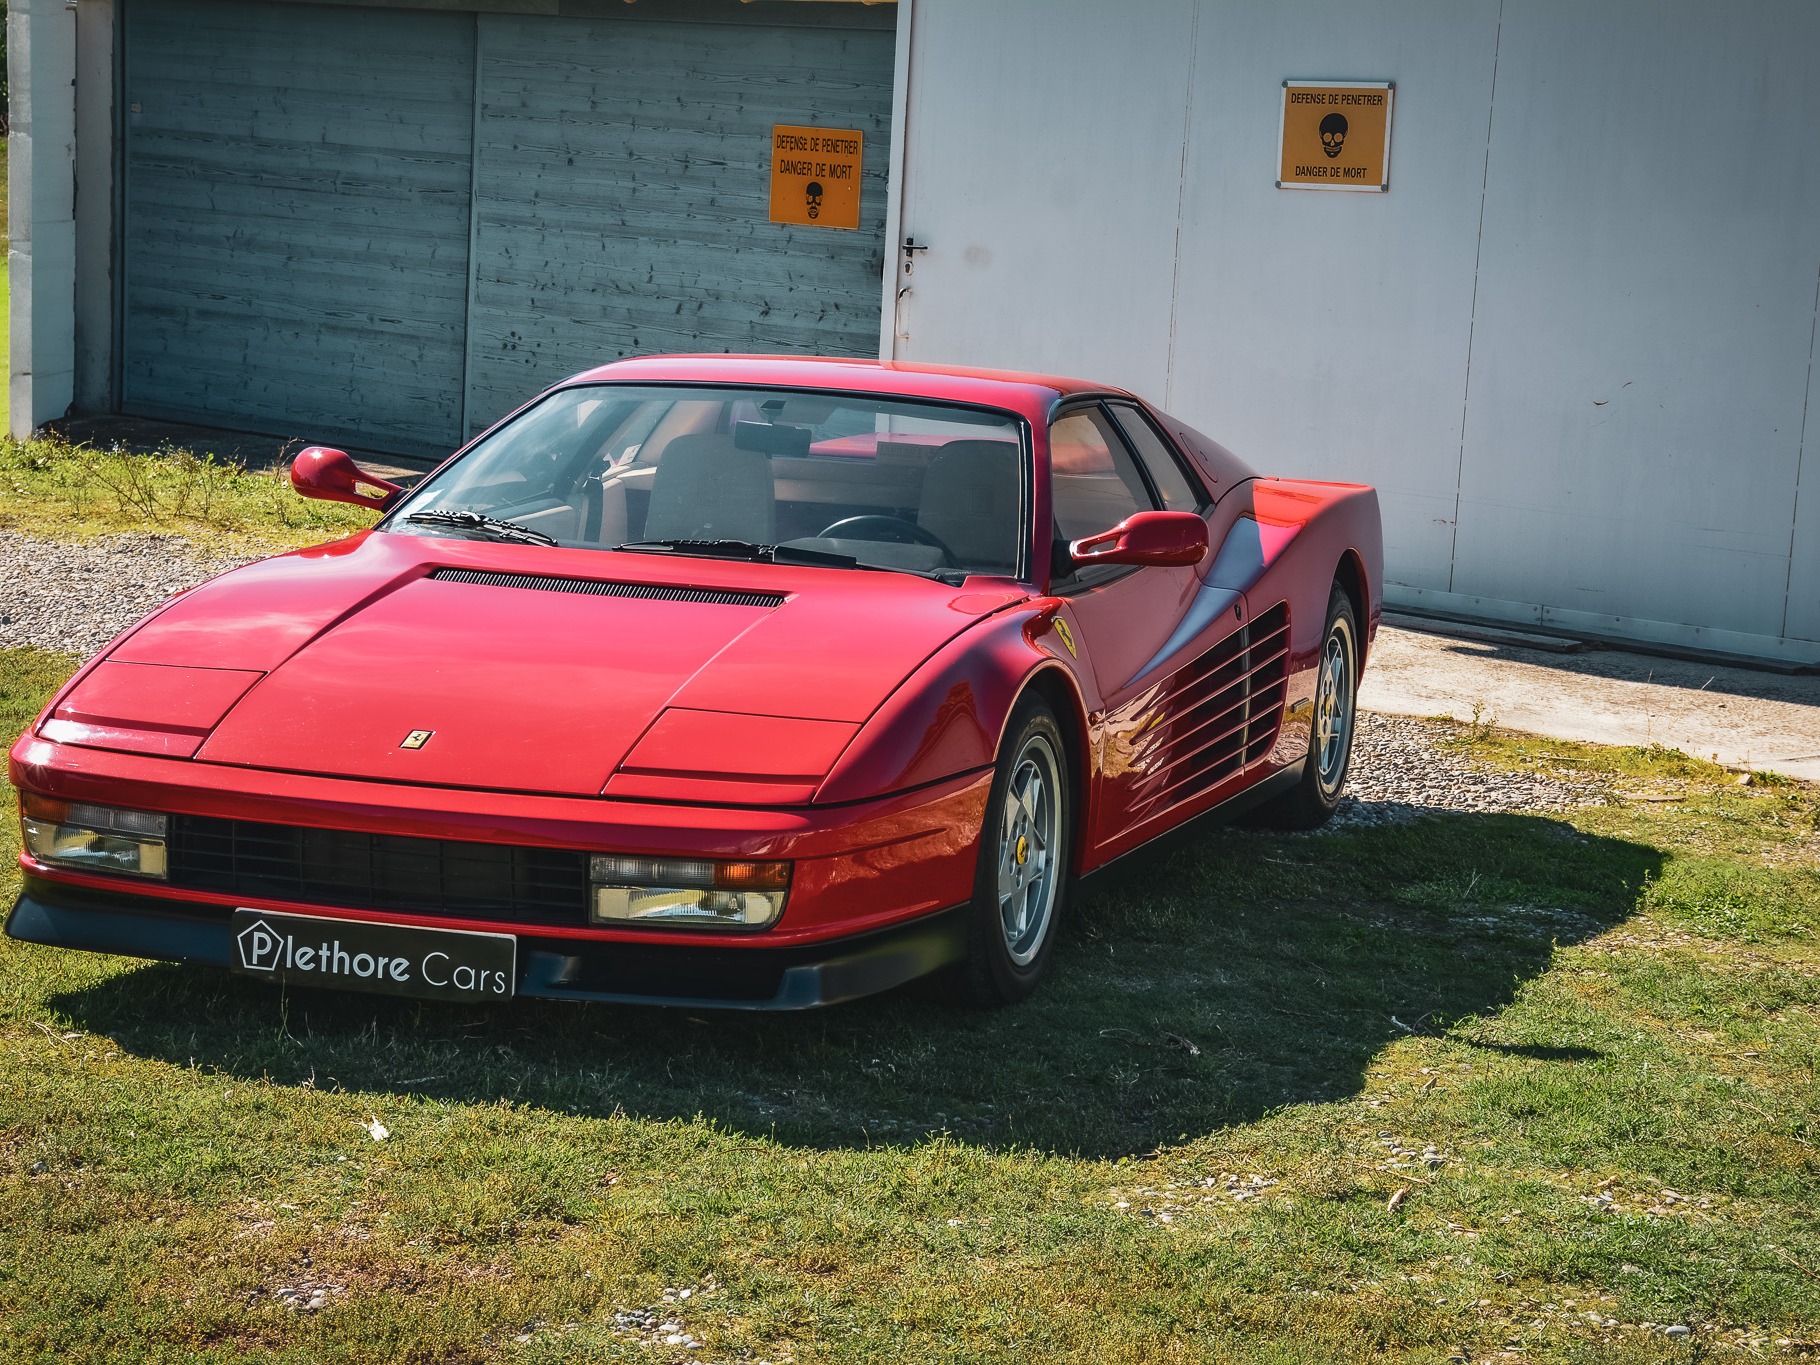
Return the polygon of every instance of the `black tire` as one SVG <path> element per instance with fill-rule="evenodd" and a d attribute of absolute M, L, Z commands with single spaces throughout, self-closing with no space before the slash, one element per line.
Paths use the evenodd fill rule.
<path fill-rule="evenodd" d="M 1062 917 L 1073 888 L 1072 861 L 1075 805 L 1064 738 L 1052 711 L 1040 698 L 1022 701 L 1010 722 L 998 757 L 980 839 L 978 867 L 969 917 L 966 956 L 955 968 L 951 981 L 960 1000 L 979 1007 L 995 1007 L 1020 1001 L 1032 992 L 1048 968 Z M 1025 803 L 1013 810 L 1014 785 Z M 1014 888 L 1006 896 L 1000 872 Z M 1039 856 L 1043 861 L 1040 870 L 1029 870 Z M 1020 854 L 1017 837 L 1027 840 Z"/>
<path fill-rule="evenodd" d="M 1326 823 L 1338 807 L 1349 771 L 1357 711 L 1356 703 L 1359 674 L 1359 632 L 1353 607 L 1346 593 L 1336 584 L 1330 594 L 1311 719 L 1308 751 L 1301 780 L 1293 788 L 1263 804 L 1252 813 L 1252 823 L 1278 829 L 1308 830 Z M 1330 671 L 1338 675 L 1330 692 Z"/>

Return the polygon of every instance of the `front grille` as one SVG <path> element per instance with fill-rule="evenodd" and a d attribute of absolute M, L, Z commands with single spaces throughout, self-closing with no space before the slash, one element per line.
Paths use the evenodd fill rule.
<path fill-rule="evenodd" d="M 583 852 L 292 826 L 181 815 L 173 817 L 169 846 L 170 885 L 251 898 L 267 898 L 332 906 L 536 924 L 582 925 L 587 922 L 587 855 Z"/>
<path fill-rule="evenodd" d="M 684 587 L 452 568 L 441 568 L 429 575 L 433 579 L 519 589 L 551 591 L 575 594 L 753 607 L 774 608 L 786 600 L 783 594 L 768 592 Z"/>

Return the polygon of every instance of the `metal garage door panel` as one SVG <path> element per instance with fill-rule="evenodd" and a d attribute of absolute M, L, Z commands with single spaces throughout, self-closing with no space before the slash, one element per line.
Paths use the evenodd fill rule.
<path fill-rule="evenodd" d="M 127 9 L 124 407 L 131 412 L 409 451 L 447 451 L 459 436 L 471 170 L 474 20 L 471 16 L 219 0 L 142 0 Z"/>
<path fill-rule="evenodd" d="M 477 431 L 543 386 L 579 369 L 631 354 L 690 350 L 876 356 L 881 299 L 894 42 L 892 31 L 628 20 L 481 17 L 479 32 L 481 110 L 477 126 L 475 292 L 470 325 L 469 428 Z M 772 127 L 778 124 L 860 129 L 865 136 L 860 228 L 853 230 L 785 226 L 768 221 Z"/>

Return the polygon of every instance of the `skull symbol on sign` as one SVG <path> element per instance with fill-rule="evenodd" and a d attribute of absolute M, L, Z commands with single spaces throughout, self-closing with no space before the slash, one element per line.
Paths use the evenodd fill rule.
<path fill-rule="evenodd" d="M 807 208 L 807 217 L 813 221 L 819 217 L 824 191 L 822 183 L 813 181 L 806 186 Z"/>
<path fill-rule="evenodd" d="M 1340 156 L 1348 130 L 1348 121 L 1342 114 L 1335 112 L 1324 117 L 1319 126 L 1319 132 L 1325 155 L 1332 160 Z"/>

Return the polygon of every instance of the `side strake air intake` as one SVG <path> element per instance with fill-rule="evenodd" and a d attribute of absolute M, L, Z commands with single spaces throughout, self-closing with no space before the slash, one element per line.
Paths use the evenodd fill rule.
<path fill-rule="evenodd" d="M 1274 745 L 1282 722 L 1288 672 L 1289 618 L 1286 603 L 1261 613 L 1170 678 L 1165 706 L 1170 719 L 1151 733 L 1150 753 L 1141 765 L 1149 771 L 1134 802 L 1138 819 L 1199 795 L 1266 756 Z"/>
<path fill-rule="evenodd" d="M 575 594 L 752 607 L 770 609 L 781 605 L 786 597 L 777 593 L 657 585 L 527 574 L 482 571 L 458 568 L 441 568 L 428 575 L 433 579 L 519 589 L 560 592 Z"/>

